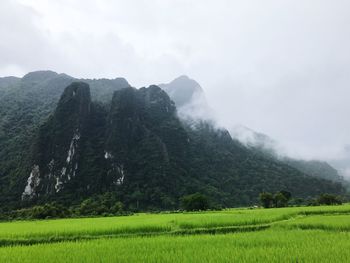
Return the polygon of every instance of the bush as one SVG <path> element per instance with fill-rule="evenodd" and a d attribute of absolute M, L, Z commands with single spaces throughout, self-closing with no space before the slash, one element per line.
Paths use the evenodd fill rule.
<path fill-rule="evenodd" d="M 259 198 L 261 204 L 264 208 L 279 207 L 284 207 L 288 206 L 288 202 L 289 202 L 292 196 L 292 195 L 290 192 L 282 190 L 274 194 L 274 195 L 268 192 L 264 192 L 260 193 Z"/>
<path fill-rule="evenodd" d="M 281 192 L 277 192 L 279 193 L 276 193 L 274 197 L 274 201 L 275 207 L 284 207 L 288 206 L 288 200 L 286 196 Z"/>
<path fill-rule="evenodd" d="M 84 200 L 77 209 L 77 213 L 80 215 L 86 216 L 93 215 L 112 215 L 121 214 L 123 211 L 123 204 L 119 201 L 117 199 L 113 194 L 109 193 L 104 193 L 106 194 L 96 196 L 93 198 L 89 198 Z"/>
<path fill-rule="evenodd" d="M 37 205 L 30 208 L 28 208 L 17 210 L 11 213 L 11 217 L 13 218 L 30 219 L 37 219 L 58 218 L 62 218 L 71 216 L 71 212 L 65 207 L 57 203 L 53 202 L 54 203 L 48 203 L 44 205 Z"/>
<path fill-rule="evenodd" d="M 209 208 L 209 203 L 208 198 L 204 195 L 200 193 L 196 193 L 189 195 L 185 196 L 180 199 L 182 208 L 187 211 L 193 211 L 208 210 Z"/>
<path fill-rule="evenodd" d="M 328 193 L 320 195 L 317 201 L 320 205 L 341 205 L 342 203 L 342 201 L 340 197 L 330 194 L 326 194 Z"/>
<path fill-rule="evenodd" d="M 274 198 L 272 194 L 268 192 L 263 192 L 259 194 L 259 199 L 261 204 L 264 208 L 268 208 L 273 207 L 274 202 Z"/>

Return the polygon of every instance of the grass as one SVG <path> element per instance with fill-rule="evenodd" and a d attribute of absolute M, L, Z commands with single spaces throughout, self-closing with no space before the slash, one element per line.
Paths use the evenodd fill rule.
<path fill-rule="evenodd" d="M 149 233 L 161 233 L 181 230 L 203 228 L 232 227 L 267 224 L 280 221 L 285 220 L 299 216 L 305 216 L 325 214 L 350 214 L 350 205 L 344 205 L 342 206 L 304 207 L 300 208 L 260 209 L 231 209 L 222 211 L 210 212 L 184 213 L 160 214 L 138 214 L 131 216 L 94 218 L 68 219 L 26 221 L 6 222 L 0 223 L 0 240 L 5 239 L 48 238 L 86 236 L 113 235 L 138 234 Z"/>
<path fill-rule="evenodd" d="M 300 218 L 291 221 L 284 224 L 282 224 L 282 227 L 288 228 L 309 229 L 314 229 L 334 231 L 350 231 L 350 216 L 348 215 L 326 215 L 322 216 L 312 216 Z"/>
<path fill-rule="evenodd" d="M 308 230 L 304 231 L 296 230 L 287 231 L 273 230 L 268 231 L 219 235 L 160 236 L 154 237 L 143 237 L 103 239 L 79 242 L 67 242 L 51 244 L 43 244 L 31 246 L 0 247 L 0 262 L 129 262 L 248 262 L 347 262 L 350 257 L 350 234 L 346 232 L 340 233 Z"/>
<path fill-rule="evenodd" d="M 350 204 L 339 206 L 333 206 L 269 209 L 235 209 L 196 213 L 144 214 L 137 214 L 132 216 L 116 217 L 5 222 L 0 223 L 0 262 L 157 262 L 301 262 L 346 262 L 350 255 Z"/>

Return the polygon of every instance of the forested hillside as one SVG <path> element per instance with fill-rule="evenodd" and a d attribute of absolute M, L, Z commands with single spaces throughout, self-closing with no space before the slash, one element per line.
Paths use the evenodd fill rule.
<path fill-rule="evenodd" d="M 228 207 L 257 203 L 258 193 L 265 191 L 275 192 L 282 190 L 290 191 L 295 197 L 313 197 L 325 192 L 341 194 L 345 191 L 341 184 L 313 177 L 279 160 L 260 154 L 231 137 L 227 130 L 217 128 L 209 121 L 186 122 L 178 117 L 176 105 L 163 90 L 156 86 L 138 89 L 131 88 L 124 79 L 106 80 L 88 80 L 78 81 L 66 75 L 52 72 L 34 72 L 22 78 L 1 79 L 0 84 L 3 91 L 0 98 L 1 132 L 0 178 L 1 204 L 11 207 L 56 201 L 66 205 L 78 204 L 88 197 L 111 192 L 127 209 L 136 210 L 175 209 L 179 208 L 179 199 L 184 195 L 200 192 L 208 196 L 212 205 Z"/>

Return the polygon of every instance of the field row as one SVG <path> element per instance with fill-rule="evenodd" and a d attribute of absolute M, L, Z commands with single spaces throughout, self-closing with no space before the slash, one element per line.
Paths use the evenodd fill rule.
<path fill-rule="evenodd" d="M 0 223 L 0 262 L 18 263 L 33 262 L 164 262 L 201 262 L 349 262 L 350 254 L 350 205 L 332 207 L 313 207 L 266 209 L 233 209 L 214 212 L 190 213 L 152 214 L 140 214 L 122 217 L 70 219 L 6 222 Z"/>
<path fill-rule="evenodd" d="M 116 217 L 50 220 L 30 221 L 21 221 L 0 223 L 0 245 L 13 244 L 28 244 L 59 241 L 66 240 L 89 239 L 102 237 L 146 235 L 163 234 L 187 234 L 210 233 L 221 233 L 245 231 L 254 231 L 268 228 L 272 226 L 277 227 L 307 229 L 350 230 L 350 223 L 347 214 L 350 214 L 350 204 L 340 206 L 290 208 L 270 209 L 235 209 L 213 212 L 191 213 L 147 214 L 137 214 L 132 216 Z"/>
<path fill-rule="evenodd" d="M 217 235 L 160 236 L 152 237 L 141 237 L 101 239 L 91 241 L 67 242 L 26 246 L 4 247 L 0 248 L 0 262 L 16 263 L 35 262 L 195 262 L 313 262 L 348 262 L 350 255 L 350 232 L 345 232 L 298 230 L 271 230 L 266 231 Z"/>

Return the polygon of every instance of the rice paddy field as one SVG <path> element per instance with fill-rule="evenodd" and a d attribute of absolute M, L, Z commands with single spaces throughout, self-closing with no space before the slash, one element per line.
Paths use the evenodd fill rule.
<path fill-rule="evenodd" d="M 339 206 L 299 207 L 268 209 L 233 209 L 218 211 L 191 213 L 137 214 L 130 216 L 114 217 L 5 222 L 0 223 L 0 262 L 350 262 L 350 203 Z"/>

